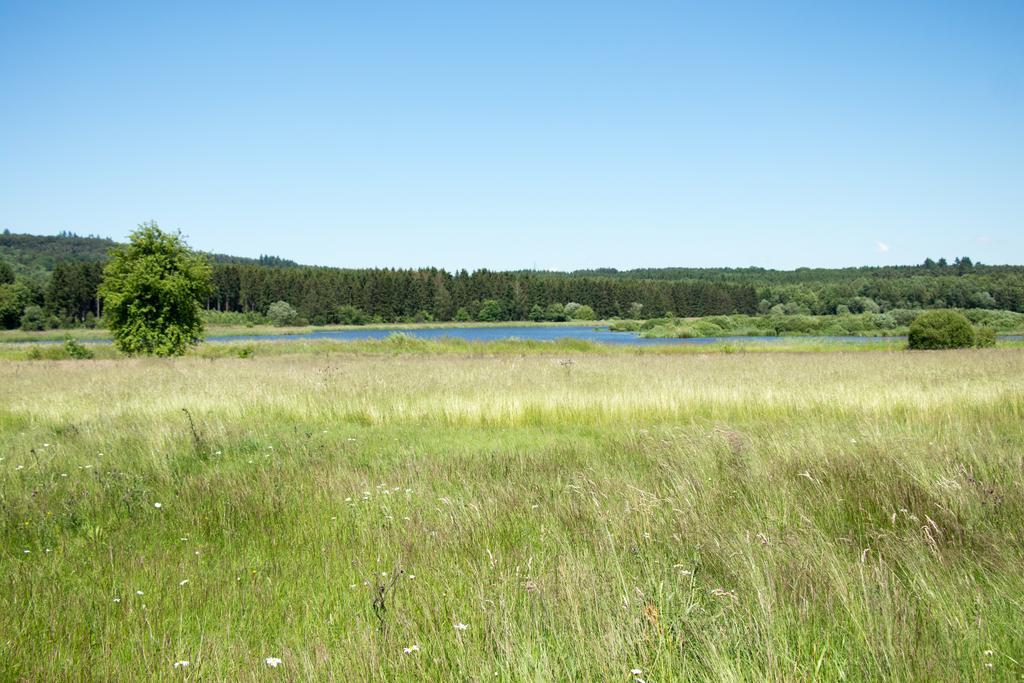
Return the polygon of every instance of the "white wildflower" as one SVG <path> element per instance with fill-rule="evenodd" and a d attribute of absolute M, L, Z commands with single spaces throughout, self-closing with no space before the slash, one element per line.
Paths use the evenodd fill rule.
<path fill-rule="evenodd" d="M 154 504 L 154 508 L 158 509 L 162 508 L 162 504 L 159 502 L 155 502 Z"/>
<path fill-rule="evenodd" d="M 643 670 L 639 668 L 634 668 L 630 670 L 630 673 L 635 676 L 640 676 L 643 672 Z"/>
<path fill-rule="evenodd" d="M 189 661 L 187 660 L 179 660 L 181 661 L 176 661 L 173 665 L 175 669 L 188 667 L 189 665 Z"/>
<path fill-rule="evenodd" d="M 469 625 L 464 623 L 455 623 L 454 628 L 458 631 L 465 631 L 469 629 Z"/>
<path fill-rule="evenodd" d="M 144 595 L 144 592 L 140 590 L 137 590 L 136 593 L 136 595 L 140 596 Z"/>
<path fill-rule="evenodd" d="M 265 660 L 266 665 L 270 667 L 275 668 L 279 666 L 282 662 L 281 658 L 273 657 L 267 657 Z"/>
<path fill-rule="evenodd" d="M 179 586 L 184 586 L 189 583 L 189 579 L 185 579 L 179 582 Z"/>

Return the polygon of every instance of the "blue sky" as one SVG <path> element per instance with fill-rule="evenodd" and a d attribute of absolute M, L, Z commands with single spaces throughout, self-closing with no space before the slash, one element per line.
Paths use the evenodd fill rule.
<path fill-rule="evenodd" d="M 1024 263 L 1024 2 L 639 2 L 103 3 L 0 0 L 0 229 L 48 234 L 65 229 L 123 239 L 138 222 L 153 219 L 184 232 L 194 248 L 249 256 L 268 253 L 322 265 L 552 268 L 673 266 L 830 266 L 918 262 L 927 257 L 967 255 L 987 263 Z"/>

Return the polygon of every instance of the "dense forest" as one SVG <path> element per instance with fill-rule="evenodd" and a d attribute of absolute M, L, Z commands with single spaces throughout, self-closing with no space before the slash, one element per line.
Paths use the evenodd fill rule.
<path fill-rule="evenodd" d="M 65 231 L 53 236 L 45 236 L 15 233 L 5 230 L 0 235 L 0 262 L 6 262 L 16 275 L 37 279 L 44 279 L 61 263 L 71 262 L 84 263 L 101 263 L 106 261 L 109 250 L 118 244 L 113 240 L 96 236 L 80 236 L 74 233 Z M 275 267 L 298 267 L 296 262 L 274 256 L 261 256 L 255 259 L 221 254 L 207 254 L 214 263 L 261 265 Z"/>
<path fill-rule="evenodd" d="M 450 272 L 436 269 L 348 269 L 302 266 L 272 255 L 253 259 L 210 254 L 214 287 L 206 308 L 244 320 L 260 320 L 274 302 L 286 301 L 294 312 L 294 321 L 314 324 L 446 320 L 549 320 L 743 314 L 816 314 L 877 313 L 891 310 L 954 307 L 1024 311 L 1024 267 L 980 265 L 965 256 L 950 262 L 940 259 L 913 266 L 778 271 L 757 268 L 725 269 L 676 268 L 623 271 L 604 269 L 566 273 L 526 271 L 496 272 L 486 270 Z M 96 295 L 107 253 L 114 241 L 65 233 L 56 237 L 4 233 L 0 237 L 0 325 L 9 328 L 95 324 L 103 309 Z"/>

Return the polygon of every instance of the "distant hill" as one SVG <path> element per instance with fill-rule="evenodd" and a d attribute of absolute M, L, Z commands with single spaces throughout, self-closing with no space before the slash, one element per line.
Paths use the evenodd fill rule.
<path fill-rule="evenodd" d="M 5 231 L 0 234 L 0 258 L 9 264 L 17 275 L 30 277 L 47 275 L 59 262 L 101 262 L 106 260 L 109 249 L 117 244 L 112 240 L 95 236 L 80 236 L 73 233 L 65 232 L 52 236 L 46 236 L 12 233 Z"/>
<path fill-rule="evenodd" d="M 57 235 L 36 235 L 15 233 L 5 230 L 0 236 L 0 259 L 8 263 L 17 275 L 33 279 L 44 279 L 60 262 L 102 262 L 106 260 L 110 249 L 119 244 L 113 240 L 92 235 L 81 236 L 71 232 L 62 232 Z M 263 256 L 251 258 L 219 254 L 207 254 L 216 263 L 254 265 L 261 265 L 278 268 L 299 267 L 296 262 L 275 256 Z"/>

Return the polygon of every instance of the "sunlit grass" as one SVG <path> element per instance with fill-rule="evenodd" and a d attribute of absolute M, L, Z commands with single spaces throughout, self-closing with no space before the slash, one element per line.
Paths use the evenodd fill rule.
<path fill-rule="evenodd" d="M 532 345 L 482 347 L 412 342 L 293 346 L 285 353 L 258 345 L 249 359 L 210 344 L 184 360 L 0 361 L 0 680 L 163 678 L 329 680 L 715 680 L 1015 679 L 1023 674 L 1024 488 L 1024 351 L 1010 349 L 925 353 L 663 353 Z"/>

